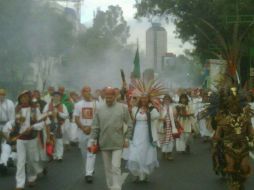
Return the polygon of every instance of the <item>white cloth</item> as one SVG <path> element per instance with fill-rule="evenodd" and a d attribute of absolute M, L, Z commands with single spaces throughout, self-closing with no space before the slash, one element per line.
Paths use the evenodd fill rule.
<path fill-rule="evenodd" d="M 79 136 L 78 138 L 79 133 L 78 128 L 75 122 L 71 122 L 70 125 L 70 141 L 73 142 L 78 142 L 79 138 L 78 140 Z"/>
<path fill-rule="evenodd" d="M 94 167 L 96 158 L 96 154 L 93 154 L 86 150 L 89 146 L 89 135 L 85 135 L 80 129 L 79 138 L 79 146 L 83 160 L 84 164 L 84 168 L 85 176 L 92 176 L 94 172 Z"/>
<path fill-rule="evenodd" d="M 0 132 L 1 132 L 7 137 L 8 137 L 10 133 L 12 128 L 12 124 L 14 123 L 15 119 L 15 110 L 14 103 L 10 100 L 6 99 L 2 102 L 0 102 Z M 2 141 L 0 137 L 1 148 L 0 163 L 1 164 L 5 164 L 3 165 L 7 166 L 7 162 L 11 154 L 11 149 L 10 145 L 6 144 L 6 139 L 3 138 Z M 5 124 L 3 123 L 6 122 Z"/>
<path fill-rule="evenodd" d="M 213 131 L 212 130 L 208 130 L 207 125 L 207 118 L 203 118 L 199 120 L 198 123 L 199 128 L 199 132 L 202 137 L 212 137 L 213 133 Z M 209 103 L 200 102 L 198 105 L 197 110 L 198 108 L 197 115 L 203 112 L 209 104 Z"/>
<path fill-rule="evenodd" d="M 39 155 L 37 149 L 37 144 L 36 140 L 38 139 L 28 140 L 22 140 L 18 139 L 17 142 L 17 163 L 16 182 L 16 187 L 19 188 L 24 188 L 26 179 L 26 172 L 27 174 L 27 178 L 29 182 L 31 182 L 35 181 L 37 177 L 37 173 L 35 165 L 36 165 L 39 160 Z M 27 166 L 27 172 L 26 169 L 25 170 L 26 167 L 24 166 Z"/>
<path fill-rule="evenodd" d="M 12 152 L 11 147 L 8 143 L 7 145 L 5 142 L 1 144 L 1 152 L 2 150 L 0 158 L 0 164 L 4 164 L 2 165 L 7 166 L 7 163 L 10 157 Z"/>
<path fill-rule="evenodd" d="M 162 137 L 161 144 L 161 151 L 164 153 L 172 152 L 174 147 L 175 141 L 173 137 L 170 135 L 178 133 L 175 123 L 176 111 L 173 105 L 172 104 L 170 105 L 164 105 L 162 110 L 161 113 L 162 118 L 166 119 L 168 113 L 167 112 L 168 110 L 169 114 L 170 123 L 172 128 L 172 129 L 171 133 L 173 134 L 168 134 L 168 132 L 164 127 L 164 122 L 161 122 L 161 126 L 163 129 L 163 133 L 161 139 Z"/>
<path fill-rule="evenodd" d="M 16 182 L 16 187 L 19 188 L 24 188 L 26 177 L 26 173 L 27 173 L 27 175 L 28 181 L 32 182 L 32 181 L 36 180 L 37 175 L 36 166 L 35 166 L 38 162 L 40 160 L 39 157 L 38 145 L 37 138 L 30 140 L 24 140 L 18 139 L 17 142 L 17 161 Z M 20 112 L 21 116 L 25 118 L 24 122 L 21 126 L 19 133 L 21 133 L 31 126 L 30 120 L 31 116 L 31 108 L 29 107 L 27 108 L 21 108 Z M 32 126 L 33 128 L 37 130 L 41 130 L 42 128 L 42 122 Z M 35 109 L 36 118 L 40 118 L 40 113 L 39 109 Z M 27 164 L 27 172 L 26 171 L 25 173 L 25 167 Z"/>
<path fill-rule="evenodd" d="M 175 107 L 172 105 L 174 104 L 167 106 L 163 106 L 163 108 L 161 112 L 162 119 L 163 118 L 165 118 L 167 113 L 167 109 L 169 109 L 169 113 L 170 121 L 172 128 L 172 133 L 174 134 L 178 132 L 175 124 L 175 120 L 176 114 Z M 160 124 L 163 125 L 163 124 L 164 123 Z"/>
<path fill-rule="evenodd" d="M 201 137 L 212 137 L 214 133 L 213 131 L 208 129 L 207 126 L 207 121 L 205 117 L 203 120 L 202 118 L 199 122 L 200 129 L 200 133 Z"/>
<path fill-rule="evenodd" d="M 188 105 L 179 105 L 182 106 L 186 107 L 184 108 L 186 112 L 186 114 L 193 114 L 193 116 L 187 117 L 178 115 L 178 120 L 183 127 L 184 128 L 184 132 L 189 133 L 191 133 L 194 128 L 195 123 L 196 125 L 196 120 L 194 116 L 194 112 L 192 106 Z"/>
<path fill-rule="evenodd" d="M 123 182 L 121 174 L 121 160 L 122 150 L 114 150 L 110 151 L 110 150 L 108 151 L 102 151 L 102 155 L 105 169 L 105 174 L 106 178 L 107 186 L 109 190 L 121 190 Z"/>
<path fill-rule="evenodd" d="M 6 99 L 2 102 L 0 102 L 0 122 L 6 122 L 11 121 L 13 124 L 15 120 L 15 108 L 14 103 L 10 100 Z"/>
<path fill-rule="evenodd" d="M 68 119 L 69 118 L 69 114 L 67 108 L 64 104 L 61 104 L 63 108 L 63 111 L 61 112 L 59 112 L 59 117 L 61 117 L 63 119 Z M 44 113 L 45 113 L 49 111 L 50 103 L 49 103 L 44 107 L 43 112 Z"/>
<path fill-rule="evenodd" d="M 96 100 L 96 103 L 98 108 L 104 105 L 105 103 L 105 99 L 102 99 L 102 97 L 100 95 L 97 102 Z"/>
<path fill-rule="evenodd" d="M 179 139 L 178 137 L 176 140 L 176 151 L 181 152 L 185 151 L 186 150 L 186 146 L 189 145 L 190 145 L 191 141 L 191 133 L 185 133 L 185 132 L 181 134 Z"/>
<path fill-rule="evenodd" d="M 78 128 L 79 138 L 79 147 L 81 151 L 82 156 L 84 163 L 84 167 L 85 175 L 88 176 L 92 176 L 94 172 L 94 168 L 96 157 L 96 155 L 91 153 L 87 151 L 87 149 L 90 145 L 88 144 L 90 137 L 90 135 L 87 135 L 83 133 L 84 132 L 79 129 Z M 93 120 L 94 115 L 96 108 L 96 104 L 94 101 L 90 101 L 82 100 L 81 101 L 76 104 L 75 103 L 74 113 L 74 117 L 78 117 L 81 124 L 86 127 L 91 127 Z"/>
<path fill-rule="evenodd" d="M 58 159 L 62 159 L 63 157 L 64 150 L 63 143 L 63 139 L 61 138 L 56 138 L 55 146 L 54 148 L 53 159 L 58 160 Z"/>
<path fill-rule="evenodd" d="M 62 159 L 63 157 L 64 150 L 63 143 L 63 138 L 56 138 L 56 142 L 55 144 L 53 158 L 56 159 Z M 58 112 L 59 116 L 60 117 L 66 121 L 66 118 L 67 120 L 69 116 L 68 111 L 65 105 L 63 104 L 62 103 L 63 108 L 62 112 Z M 43 113 L 45 113 L 49 111 L 50 104 L 47 104 L 44 108 Z M 63 133 L 63 127 L 65 123 L 64 122 L 62 126 L 60 126 Z M 48 119 L 47 124 L 50 124 L 50 122 Z"/>
<path fill-rule="evenodd" d="M 27 128 L 31 127 L 30 123 L 31 113 L 31 108 L 29 107 L 25 108 L 22 108 L 20 111 L 21 116 L 25 118 L 25 122 L 22 124 L 21 125 L 19 133 L 24 133 L 22 132 L 26 131 Z M 36 129 L 41 130 L 43 125 L 41 124 L 43 123 L 40 123 L 36 124 L 32 127 L 35 129 L 38 128 Z M 37 118 L 40 118 L 41 116 L 41 114 L 39 108 L 36 108 L 35 113 Z"/>
<path fill-rule="evenodd" d="M 96 103 L 93 101 L 88 102 L 90 101 L 81 100 L 81 101 L 75 104 L 74 113 L 72 114 L 76 117 L 78 116 L 82 125 L 87 126 L 91 126 L 93 121 L 94 114 L 96 110 Z"/>
<path fill-rule="evenodd" d="M 41 142 L 41 139 L 37 138 L 37 148 L 39 156 L 39 161 L 35 165 L 37 173 L 38 174 L 42 173 L 44 168 L 45 168 L 46 164 L 47 160 L 48 162 L 48 157 L 46 151 L 46 140 L 47 136 L 45 127 L 43 128 L 42 133 L 42 139 L 43 137 L 42 141 L 44 142 Z M 44 126 L 45 126 L 45 124 L 43 125 Z"/>
<path fill-rule="evenodd" d="M 254 110 L 254 102 L 250 102 L 249 104 L 252 110 Z M 254 117 L 251 117 L 252 128 L 253 127 L 254 129 Z"/>
<path fill-rule="evenodd" d="M 159 166 L 159 164 L 157 158 L 157 153 L 156 146 L 153 145 L 149 136 L 149 130 L 148 126 L 146 113 L 141 113 L 141 111 L 139 111 L 136 116 L 136 122 L 132 141 L 130 142 L 129 153 L 127 164 L 127 167 L 131 173 L 135 176 L 139 176 L 144 174 L 149 175 L 155 168 Z M 156 126 L 151 126 L 152 128 Z"/>
<path fill-rule="evenodd" d="M 42 99 L 48 104 L 51 102 L 52 98 L 52 97 L 48 92 Z"/>
<path fill-rule="evenodd" d="M 64 145 L 68 145 L 70 144 L 71 134 L 70 136 L 71 130 L 71 123 L 69 119 L 66 119 L 62 127 L 62 131 L 63 137 L 62 136 L 63 142 Z"/>
<path fill-rule="evenodd" d="M 170 142 L 169 140 L 169 143 L 161 145 L 161 151 L 164 153 L 169 153 L 173 152 L 174 144 L 175 144 L 175 140 L 171 140 Z"/>

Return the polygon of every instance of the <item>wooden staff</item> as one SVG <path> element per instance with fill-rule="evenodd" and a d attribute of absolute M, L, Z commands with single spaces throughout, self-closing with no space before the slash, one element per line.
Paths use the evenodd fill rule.
<path fill-rule="evenodd" d="M 125 76 L 125 74 L 122 68 L 120 71 L 121 72 L 121 76 L 123 85 L 122 90 L 122 97 L 123 101 L 125 96 L 126 99 L 128 108 L 130 109 L 131 108 L 130 101 L 130 100 L 127 94 L 128 90 L 127 91 L 127 86 Z"/>

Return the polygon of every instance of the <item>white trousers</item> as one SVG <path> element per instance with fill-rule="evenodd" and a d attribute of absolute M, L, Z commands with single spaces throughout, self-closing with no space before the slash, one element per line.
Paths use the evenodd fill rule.
<path fill-rule="evenodd" d="M 174 147 L 175 141 L 176 140 L 171 140 L 170 142 L 166 144 L 162 144 L 161 147 L 161 151 L 164 153 L 168 153 L 172 152 Z"/>
<path fill-rule="evenodd" d="M 8 143 L 7 145 L 6 142 L 3 142 L 1 145 L 1 153 L 0 160 L 0 164 L 4 164 L 2 165 L 7 166 L 8 159 L 11 157 L 11 151 L 12 153 L 11 147 Z"/>
<path fill-rule="evenodd" d="M 54 150 L 53 158 L 56 159 L 63 159 L 63 154 L 64 150 L 63 143 L 63 139 L 61 138 L 56 138 L 56 140 Z"/>
<path fill-rule="evenodd" d="M 66 119 L 63 125 L 64 126 L 60 126 L 62 127 L 63 140 L 63 144 L 67 145 L 70 144 L 70 139 L 71 133 L 70 135 L 71 131 L 70 130 L 71 126 L 70 126 L 71 124 L 69 119 Z"/>
<path fill-rule="evenodd" d="M 180 138 L 177 138 L 176 141 L 176 150 L 180 152 L 184 151 L 186 150 L 186 146 L 189 145 L 190 145 L 191 141 L 191 133 L 185 133 L 185 132 L 181 134 Z"/>
<path fill-rule="evenodd" d="M 70 141 L 73 142 L 78 142 L 79 138 L 78 140 L 78 133 L 79 131 L 77 126 L 76 123 L 72 122 L 70 124 Z"/>
<path fill-rule="evenodd" d="M 84 133 L 80 131 L 79 138 L 79 147 L 81 151 L 81 153 L 83 160 L 84 164 L 84 168 L 85 176 L 92 176 L 94 172 L 94 167 L 96 158 L 96 154 L 93 154 L 87 151 L 88 146 L 90 146 L 89 143 L 89 135 L 85 135 Z"/>
<path fill-rule="evenodd" d="M 36 180 L 37 176 L 36 167 L 35 165 L 38 163 L 39 157 L 37 149 L 37 139 L 32 139 L 34 140 L 17 140 L 17 162 L 16 181 L 16 187 L 19 188 L 24 188 L 26 179 L 26 172 L 27 174 L 27 180 L 30 182 L 32 182 Z M 25 167 L 25 166 L 27 166 L 26 170 Z M 26 171 L 27 168 L 27 173 Z"/>
<path fill-rule="evenodd" d="M 199 121 L 200 131 L 201 138 L 202 137 L 212 137 L 213 136 L 213 132 L 208 130 L 207 125 L 207 123 L 205 119 L 203 119 Z"/>
<path fill-rule="evenodd" d="M 107 151 L 102 151 L 102 155 L 104 163 L 105 171 L 107 186 L 109 190 L 121 190 L 123 182 L 121 174 L 121 160 L 122 150 L 111 150 Z"/>

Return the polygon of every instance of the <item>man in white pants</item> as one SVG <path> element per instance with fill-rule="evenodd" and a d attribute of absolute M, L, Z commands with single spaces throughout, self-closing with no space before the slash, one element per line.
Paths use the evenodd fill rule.
<path fill-rule="evenodd" d="M 6 99 L 6 92 L 4 89 L 0 89 L 0 142 L 1 146 L 0 163 L 0 173 L 5 174 L 7 171 L 7 163 L 10 157 L 12 151 L 11 150 L 11 146 L 7 143 L 7 139 L 10 131 L 14 122 L 15 118 L 15 108 L 13 102 L 10 100 Z"/>
<path fill-rule="evenodd" d="M 88 146 L 89 146 L 88 142 L 90 138 L 91 127 L 92 125 L 94 114 L 96 109 L 96 105 L 95 101 L 92 100 L 91 92 L 91 88 L 87 86 L 85 86 L 82 90 L 81 92 L 83 97 L 83 100 L 82 100 L 75 105 L 74 112 L 75 121 L 79 129 L 79 148 L 80 148 L 84 163 L 85 179 L 87 183 L 92 183 L 93 181 L 94 166 L 96 157 L 96 155 L 87 151 Z"/>
<path fill-rule="evenodd" d="M 55 138 L 55 147 L 53 157 L 53 159 L 58 161 L 62 161 L 63 157 L 64 150 L 63 141 L 63 133 L 62 129 L 64 125 L 65 121 L 69 116 L 67 109 L 65 105 L 61 103 L 61 94 L 58 92 L 54 92 L 52 96 L 52 101 L 48 104 L 45 107 L 43 111 L 44 113 L 48 112 L 49 115 L 48 120 L 49 118 L 48 125 L 48 133 L 50 132 Z M 49 137 L 50 135 L 51 134 L 46 135 Z"/>
<path fill-rule="evenodd" d="M 129 144 L 129 140 L 132 135 L 132 123 L 128 109 L 126 105 L 119 103 L 115 101 L 116 96 L 115 91 L 113 88 L 108 87 L 105 91 L 105 97 L 106 103 L 97 109 L 94 119 L 92 127 L 91 140 L 94 145 L 98 139 L 102 153 L 104 164 L 107 184 L 108 190 L 121 190 L 122 188 L 123 181 L 121 173 L 121 160 L 123 148 L 127 148 Z M 128 127 L 126 133 L 124 131 L 124 122 Z"/>
<path fill-rule="evenodd" d="M 41 116 L 38 108 L 32 108 L 30 103 L 31 101 L 31 95 L 30 91 L 24 91 L 19 95 L 18 100 L 18 104 L 16 108 L 16 120 L 15 125 L 12 132 L 16 132 L 17 144 L 17 161 L 16 184 L 16 190 L 23 190 L 25 186 L 26 178 L 27 178 L 29 187 L 35 186 L 35 181 L 37 178 L 37 174 L 36 167 L 39 160 L 39 156 L 37 148 L 37 130 L 41 130 L 43 126 L 43 122 L 38 122 L 38 120 Z"/>

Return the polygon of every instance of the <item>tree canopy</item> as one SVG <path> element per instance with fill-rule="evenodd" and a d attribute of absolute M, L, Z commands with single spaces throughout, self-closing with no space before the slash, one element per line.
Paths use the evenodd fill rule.
<path fill-rule="evenodd" d="M 31 69 L 31 63 L 35 61 L 39 57 L 45 58 L 50 57 L 56 57 L 63 54 L 72 47 L 73 35 L 73 25 L 63 13 L 58 12 L 48 4 L 44 2 L 27 0 L 18 1 L 16 0 L 9 0 L 7 1 L 0 1 L 0 24 L 1 28 L 0 35 L 0 68 L 1 66 L 0 75 L 0 85 L 10 88 L 13 92 L 17 92 L 24 88 L 25 79 L 29 78 L 28 76 L 33 74 Z"/>
<path fill-rule="evenodd" d="M 187 0 L 139 0 L 136 5 L 138 11 L 136 16 L 140 17 L 144 16 L 149 17 L 156 15 L 162 15 L 169 19 L 173 19 L 176 26 L 176 35 L 184 41 L 190 41 L 195 47 L 195 53 L 204 58 L 214 57 L 214 52 L 222 52 L 221 42 L 218 43 L 218 31 L 227 43 L 230 43 L 234 41 L 233 39 L 245 33 L 249 25 L 253 25 L 254 17 L 254 8 L 252 0 Z M 248 33 L 244 38 L 244 42 L 241 46 L 241 50 L 243 54 L 247 54 L 249 50 L 250 44 L 253 44 L 253 28 L 249 28 Z M 233 30 L 239 30 L 236 32 Z M 216 33 L 214 29 L 216 29 Z"/>

